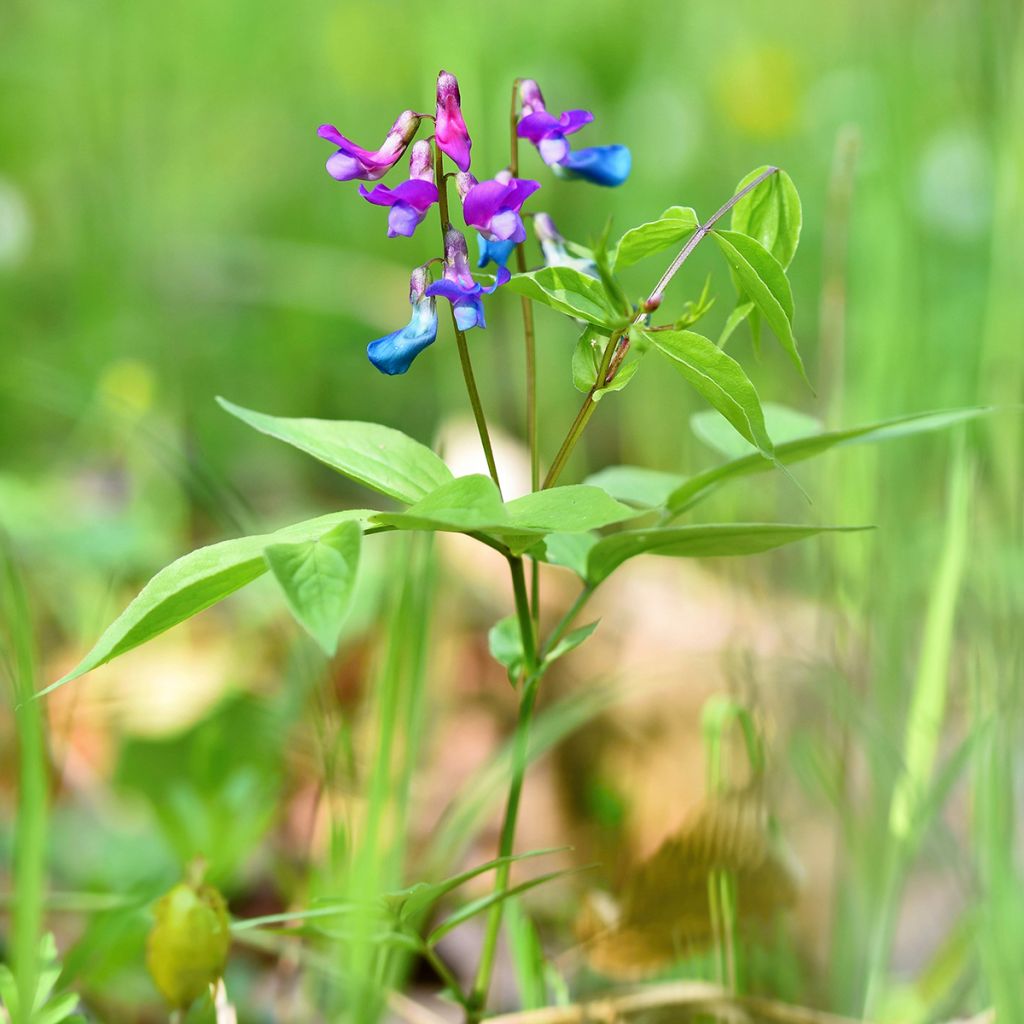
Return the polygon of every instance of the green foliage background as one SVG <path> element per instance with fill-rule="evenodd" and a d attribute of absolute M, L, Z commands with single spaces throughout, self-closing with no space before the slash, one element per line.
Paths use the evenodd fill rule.
<path fill-rule="evenodd" d="M 762 398 L 800 406 L 835 426 L 953 405 L 1020 403 L 1024 396 L 1024 22 L 1017 0 L 694 2 L 498 4 L 150 2 L 5 0 L 0 16 L 0 520 L 31 572 L 33 597 L 56 645 L 91 639 L 109 580 L 139 581 L 185 549 L 233 530 L 359 503 L 328 471 L 243 429 L 213 403 L 217 393 L 270 413 L 382 420 L 426 441 L 446 415 L 467 411 L 454 346 L 445 334 L 405 378 L 381 379 L 365 360 L 365 342 L 405 323 L 408 269 L 434 251 L 433 239 L 386 240 L 381 213 L 322 171 L 329 149 L 314 133 L 327 120 L 361 143 L 375 145 L 401 108 L 430 109 L 435 72 L 443 66 L 459 75 L 476 168 L 496 170 L 507 162 L 508 94 L 515 75 L 537 77 L 553 107 L 594 109 L 586 142 L 626 142 L 635 158 L 630 183 L 611 192 L 553 180 L 530 152 L 523 167 L 545 183 L 537 206 L 553 210 L 564 234 L 586 242 L 611 213 L 619 230 L 680 203 L 709 215 L 752 167 L 775 162 L 793 175 L 804 202 L 804 236 L 792 268 L 797 334 L 817 395 L 799 391 L 783 353 L 767 344 L 753 372 Z M 843 455 L 813 488 L 816 520 L 879 525 L 871 539 L 814 547 L 784 562 L 785 582 L 852 612 L 874 639 L 855 721 L 878 764 L 874 805 L 850 810 L 851 902 L 860 899 L 829 992 L 836 1009 L 856 1008 L 880 880 L 892 760 L 931 635 L 924 626 L 943 540 L 953 448 L 938 435 Z M 958 709 L 976 724 L 974 871 L 990 995 L 1019 1006 L 1003 951 L 1019 940 L 1020 919 L 1007 909 L 1014 883 L 1005 818 L 1013 804 L 1011 751 L 1019 738 L 1023 558 L 1020 554 L 1022 421 L 1009 412 L 973 429 L 959 459 L 971 463 L 969 549 L 957 621 Z M 585 448 L 592 467 L 620 461 L 685 472 L 711 463 L 687 424 L 698 405 L 670 375 L 642 372 L 628 392 L 601 405 Z M 509 295 L 488 307 L 489 329 L 470 338 L 487 408 L 509 430 L 520 431 L 518 303 Z M 571 327 L 539 310 L 542 444 L 549 457 L 574 407 Z M 715 499 L 722 513 L 777 519 L 807 508 L 794 488 L 761 486 Z M 692 299 L 713 267 L 720 293 L 729 292 L 726 274 L 710 252 L 698 252 L 672 289 Z M 252 764 L 218 797 L 230 809 L 268 788 Z M 89 881 L 124 891 L 146 871 L 133 861 L 104 867 L 119 878 Z M 849 222 L 843 212 L 844 160 L 853 155 Z M 645 265 L 628 271 L 638 295 L 657 270 Z M 243 829 L 224 858 L 229 864 L 251 839 Z M 170 880 L 173 860 L 160 851 L 151 859 Z M 150 764 L 151 751 L 126 750 L 123 757 Z M 747 356 L 746 327 L 730 343 Z"/>

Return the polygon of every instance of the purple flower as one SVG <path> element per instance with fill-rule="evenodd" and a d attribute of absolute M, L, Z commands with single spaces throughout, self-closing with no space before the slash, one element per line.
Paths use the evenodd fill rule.
<path fill-rule="evenodd" d="M 519 89 L 522 106 L 522 114 L 517 127 L 517 136 L 527 139 L 536 146 L 544 162 L 550 165 L 561 163 L 570 152 L 570 145 L 564 136 L 578 131 L 593 120 L 593 114 L 585 110 L 573 110 L 564 112 L 557 118 L 547 112 L 542 93 L 534 80 L 526 79 L 521 81 Z"/>
<path fill-rule="evenodd" d="M 491 293 L 511 278 L 510 271 L 499 266 L 494 284 L 485 288 L 473 279 L 468 262 L 468 251 L 465 237 L 456 229 L 450 227 L 445 236 L 445 268 L 442 280 L 430 284 L 425 291 L 428 296 L 441 296 L 449 299 L 452 304 L 457 327 L 464 331 L 478 326 L 483 328 L 485 324 L 482 295 Z"/>
<path fill-rule="evenodd" d="M 406 110 L 397 119 L 380 148 L 375 151 L 369 151 L 357 146 L 338 132 L 334 125 L 324 124 L 318 128 L 318 135 L 338 146 L 338 150 L 328 158 L 326 165 L 328 173 L 337 180 L 342 181 L 355 179 L 376 180 L 382 177 L 401 157 L 418 130 L 421 116 L 410 110 Z"/>
<path fill-rule="evenodd" d="M 388 218 L 388 237 L 403 236 L 410 237 L 424 218 L 430 206 L 438 200 L 438 192 L 433 180 L 433 166 L 432 149 L 429 142 L 422 140 L 413 144 L 410 153 L 410 174 L 408 179 L 393 189 L 379 184 L 371 191 L 361 184 L 358 191 L 368 201 L 376 205 L 390 207 Z"/>
<path fill-rule="evenodd" d="M 410 300 L 413 310 L 409 324 L 400 330 L 370 342 L 367 348 L 368 357 L 375 367 L 382 372 L 391 375 L 405 373 L 416 356 L 436 339 L 438 325 L 435 299 L 427 295 L 427 267 L 420 267 L 413 271 L 410 280 Z"/>
<path fill-rule="evenodd" d="M 459 86 L 455 76 L 442 70 L 437 78 L 437 96 L 435 136 L 439 148 L 464 172 L 468 171 L 470 166 L 470 150 L 472 143 L 461 111 Z"/>
<path fill-rule="evenodd" d="M 533 216 L 533 227 L 544 256 L 545 266 L 559 266 L 568 267 L 595 278 L 600 276 L 595 262 L 589 258 L 571 255 L 567 249 L 566 242 L 557 229 L 552 219 L 547 213 L 539 212 Z"/>
<path fill-rule="evenodd" d="M 471 174 L 465 173 L 458 175 L 456 181 L 459 194 L 463 201 L 463 215 L 467 225 L 477 228 L 484 237 L 491 241 L 509 241 L 519 243 L 525 240 L 526 234 L 520 214 L 521 207 L 528 197 L 541 187 L 537 181 L 513 178 L 510 172 L 506 170 L 498 173 L 494 179 L 479 183 Z"/>

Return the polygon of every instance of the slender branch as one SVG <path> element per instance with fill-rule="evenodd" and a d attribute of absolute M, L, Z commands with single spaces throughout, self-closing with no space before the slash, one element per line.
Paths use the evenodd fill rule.
<path fill-rule="evenodd" d="M 546 658 L 562 638 L 593 593 L 594 588 L 591 584 L 583 587 L 572 605 L 559 622 L 545 642 L 539 654 L 542 661 Z"/>
<path fill-rule="evenodd" d="M 648 986 L 622 995 L 607 997 L 589 1002 L 502 1014 L 488 1018 L 488 1024 L 582 1024 L 599 1021 L 613 1022 L 646 1015 L 657 1010 L 669 1010 L 675 1007 L 711 1011 L 748 1010 L 759 1018 L 786 1024 L 862 1024 L 859 1020 L 758 997 L 739 996 L 718 985 L 696 981 L 681 981 Z"/>
<path fill-rule="evenodd" d="M 465 334 L 458 325 L 455 314 L 454 305 L 451 305 L 451 315 L 461 367 L 468 395 L 490 475 L 496 486 L 501 489 L 488 428 L 475 378 Z M 448 203 L 447 178 L 443 170 L 443 153 L 434 141 L 435 180 L 438 196 L 439 219 L 443 246 L 447 232 L 451 226 Z"/>
<path fill-rule="evenodd" d="M 660 305 L 665 289 L 698 245 L 711 231 L 716 223 L 732 209 L 738 201 L 772 175 L 779 171 L 772 165 L 735 194 L 704 223 L 698 227 L 666 270 L 626 327 L 611 337 L 593 385 L 587 394 L 548 472 L 543 485 L 544 489 L 554 486 L 595 409 L 595 393 L 601 388 L 607 386 L 617 373 L 629 343 L 629 330 Z"/>

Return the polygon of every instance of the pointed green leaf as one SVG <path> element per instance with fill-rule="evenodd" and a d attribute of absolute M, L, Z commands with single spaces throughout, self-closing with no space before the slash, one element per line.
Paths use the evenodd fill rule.
<path fill-rule="evenodd" d="M 626 231 L 619 240 L 613 252 L 611 260 L 612 266 L 618 268 L 631 266 L 646 257 L 679 243 L 699 226 L 699 218 L 691 207 L 673 206 L 664 211 L 657 220 L 645 223 Z"/>
<path fill-rule="evenodd" d="M 567 315 L 587 321 L 598 326 L 614 327 L 617 317 L 610 307 L 605 291 L 601 283 L 588 275 L 569 267 L 553 266 L 531 272 L 513 275 L 506 287 Z"/>
<path fill-rule="evenodd" d="M 788 441 L 777 446 L 774 453 L 777 462 L 786 465 L 809 459 L 833 448 L 851 444 L 872 443 L 945 428 L 996 411 L 991 406 L 917 413 L 847 429 L 826 432 Z M 694 475 L 670 495 L 666 507 L 676 516 L 692 507 L 718 487 L 732 479 L 769 470 L 774 467 L 757 455 L 749 455 Z"/>
<path fill-rule="evenodd" d="M 316 539 L 294 543 L 277 543 L 266 546 L 264 555 L 272 573 L 280 586 L 290 610 L 298 622 L 330 657 L 336 652 L 342 626 L 349 607 L 356 577 L 362 534 L 358 523 L 344 522 Z"/>
<path fill-rule="evenodd" d="M 643 508 L 658 508 L 664 506 L 670 494 L 686 481 L 681 475 L 634 466 L 611 466 L 599 471 L 586 479 L 584 483 L 599 487 L 620 501 Z"/>
<path fill-rule="evenodd" d="M 544 659 L 545 666 L 569 653 L 578 647 L 590 637 L 599 625 L 598 620 L 568 632 L 551 650 Z"/>
<path fill-rule="evenodd" d="M 104 633 L 83 660 L 67 675 L 40 693 L 45 694 L 149 640 L 235 592 L 267 571 L 264 551 L 270 544 L 312 542 L 344 522 L 362 523 L 373 513 L 369 510 L 351 510 L 324 516 L 288 527 L 270 534 L 228 540 L 196 550 L 178 559 L 157 574 Z"/>
<path fill-rule="evenodd" d="M 401 513 L 381 513 L 374 516 L 373 523 L 394 527 L 395 529 L 461 532 L 508 530 L 512 526 L 497 488 L 489 477 L 479 474 L 474 474 L 454 479 L 443 484 Z"/>
<path fill-rule="evenodd" d="M 771 459 L 773 446 L 766 428 L 760 400 L 754 387 L 740 365 L 706 338 L 692 331 L 672 331 L 643 332 L 698 392 L 733 425 L 735 429 L 767 458 Z"/>
<path fill-rule="evenodd" d="M 626 531 L 601 539 L 589 553 L 587 579 L 593 587 L 599 584 L 626 560 L 645 553 L 682 557 L 718 557 L 756 554 L 824 532 L 844 532 L 860 530 L 865 527 L 821 527 L 786 524 L 739 523 L 735 524 L 716 524 Z"/>
<path fill-rule="evenodd" d="M 786 172 L 780 169 L 766 179 L 734 205 L 731 216 L 731 230 L 755 239 L 776 258 L 784 269 L 791 263 L 799 241 L 802 223 L 802 211 L 799 196 L 792 180 Z M 770 168 L 765 166 L 752 171 L 736 186 L 736 193 Z"/>
<path fill-rule="evenodd" d="M 509 679 L 513 684 L 522 672 L 525 661 L 525 656 L 517 616 L 512 615 L 499 620 L 488 632 L 489 651 L 494 659 L 507 670 Z"/>
<path fill-rule="evenodd" d="M 777 450 L 783 443 L 820 433 L 823 428 L 820 420 L 798 410 L 774 402 L 765 402 L 762 407 L 767 429 Z M 737 458 L 754 453 L 756 449 L 733 431 L 712 410 L 702 410 L 693 414 L 690 419 L 691 428 L 696 436 L 715 451 L 729 458 Z"/>
<path fill-rule="evenodd" d="M 792 293 L 783 267 L 760 243 L 746 235 L 717 229 L 711 233 L 735 274 L 744 295 L 750 299 L 761 313 L 806 381 L 806 373 L 792 330 L 793 304 Z"/>
<path fill-rule="evenodd" d="M 243 408 L 219 397 L 218 403 L 227 411 L 260 432 L 298 448 L 357 482 L 406 504 L 416 502 L 452 478 L 451 471 L 433 451 L 399 431 L 376 423 L 276 417 Z"/>
<path fill-rule="evenodd" d="M 528 549 L 531 556 L 550 564 L 568 568 L 582 578 L 586 578 L 586 566 L 589 552 L 598 541 L 597 535 L 590 533 L 559 533 L 555 532 L 546 536 L 541 543 L 535 545 Z"/>
<path fill-rule="evenodd" d="M 512 523 L 518 526 L 550 532 L 585 532 L 637 517 L 637 511 L 616 500 L 600 488 L 586 485 L 566 485 L 538 491 L 508 502 L 506 508 Z"/>

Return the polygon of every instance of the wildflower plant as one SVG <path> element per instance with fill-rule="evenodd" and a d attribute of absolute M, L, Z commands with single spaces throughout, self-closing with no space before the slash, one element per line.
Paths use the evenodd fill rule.
<path fill-rule="evenodd" d="M 364 150 L 327 123 L 317 133 L 336 147 L 326 160 L 327 173 L 338 182 L 359 181 L 358 193 L 387 212 L 387 235 L 410 237 L 425 257 L 410 271 L 410 322 L 366 344 L 370 363 L 385 375 L 406 373 L 439 336 L 438 300 L 449 308 L 451 329 L 488 472 L 458 477 L 430 447 L 390 427 L 376 423 L 276 417 L 219 399 L 224 409 L 258 431 L 305 452 L 399 507 L 342 510 L 262 535 L 226 540 L 184 556 L 156 575 L 73 670 L 51 690 L 132 649 L 270 572 L 295 619 L 330 656 L 334 653 L 357 576 L 363 538 L 395 531 L 460 532 L 499 553 L 507 563 L 514 613 L 491 630 L 491 651 L 507 670 L 520 700 L 497 859 L 447 883 L 423 884 L 389 898 L 386 936 L 398 936 L 433 962 L 472 1021 L 486 1011 L 506 898 L 516 851 L 516 830 L 534 708 L 546 671 L 595 632 L 596 623 L 577 625 L 592 594 L 624 563 L 638 556 L 713 557 L 756 554 L 823 533 L 862 528 L 814 523 L 698 522 L 689 516 L 715 490 L 750 475 L 780 469 L 838 446 L 939 428 L 978 414 L 980 409 L 918 414 L 864 426 L 772 440 L 759 393 L 742 365 L 724 349 L 734 330 L 746 321 L 757 338 L 767 328 L 786 352 L 799 378 L 807 378 L 793 329 L 794 303 L 786 272 L 798 248 L 802 214 L 796 187 L 785 171 L 770 165 L 752 171 L 711 217 L 679 204 L 611 239 L 607 231 L 588 247 L 563 239 L 544 200 L 544 183 L 520 176 L 519 141 L 531 143 L 554 176 L 586 186 L 619 187 L 630 178 L 631 154 L 623 144 L 576 145 L 582 133 L 595 133 L 593 113 L 578 108 L 552 114 L 536 81 L 519 79 L 512 90 L 509 162 L 502 168 L 476 168 L 456 76 L 442 70 L 437 80 L 435 113 L 401 112 L 377 150 Z M 564 482 L 570 458 L 605 396 L 626 389 L 644 364 L 656 360 L 673 369 L 743 441 L 744 453 L 688 478 L 631 466 L 605 467 L 584 482 Z M 514 292 L 521 308 L 531 493 L 508 500 L 503 489 L 472 364 L 467 332 L 487 329 L 487 307 Z M 534 304 L 562 313 L 579 338 L 564 362 L 583 398 L 550 458 L 538 447 Z M 473 985 L 464 992 L 435 955 L 436 941 L 471 915 L 466 911 L 422 935 L 425 910 L 465 880 L 493 869 L 494 893 L 472 909 L 488 916 Z M 666 291 L 697 246 L 709 237 L 724 259 L 735 287 L 736 302 L 716 340 L 696 331 L 714 302 L 706 287 L 687 301 L 670 301 Z M 545 633 L 538 568 L 546 562 L 576 576 L 578 595 L 566 614 Z M 634 298 L 620 280 L 621 270 L 677 248 L 645 296 Z M 394 184 L 367 185 L 400 168 L 408 152 L 408 173 Z M 478 260 L 471 267 L 468 231 L 477 235 Z M 425 242 L 435 206 L 437 226 Z"/>

